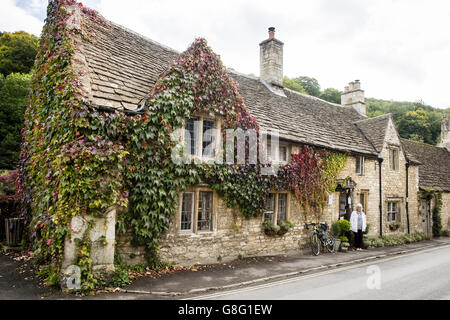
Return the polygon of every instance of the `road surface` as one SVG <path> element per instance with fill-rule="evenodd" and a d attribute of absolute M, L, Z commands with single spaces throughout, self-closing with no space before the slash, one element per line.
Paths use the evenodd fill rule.
<path fill-rule="evenodd" d="M 232 300 L 283 300 L 316 299 L 345 300 L 352 299 L 367 300 L 386 299 L 390 300 L 401 299 L 439 299 L 450 300 L 450 246 L 446 246 L 377 261 L 287 279 L 271 283 L 224 292 L 219 292 L 208 295 L 198 296 L 193 299 Z"/>

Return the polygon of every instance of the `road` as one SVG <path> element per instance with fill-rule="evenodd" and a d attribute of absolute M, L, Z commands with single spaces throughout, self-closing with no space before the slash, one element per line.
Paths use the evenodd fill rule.
<path fill-rule="evenodd" d="M 439 299 L 450 300 L 450 246 L 448 246 L 381 260 L 373 262 L 311 274 L 257 286 L 244 288 L 230 291 L 195 297 L 194 299 L 229 300 L 295 300 L 304 299 L 345 300 L 350 299 L 369 300 L 385 299 L 389 300 L 402 299 L 417 299 L 421 300 L 432 299 Z"/>

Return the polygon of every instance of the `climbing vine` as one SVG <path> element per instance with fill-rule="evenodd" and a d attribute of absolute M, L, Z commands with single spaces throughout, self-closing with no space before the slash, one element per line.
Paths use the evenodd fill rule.
<path fill-rule="evenodd" d="M 48 15 L 35 65 L 35 73 L 32 79 L 30 101 L 25 116 L 25 126 L 19 172 L 20 192 L 24 209 L 31 215 L 31 227 L 35 253 L 50 264 L 53 279 L 60 271 L 64 247 L 72 217 L 87 215 L 100 216 L 111 206 L 128 207 L 118 217 L 122 227 L 131 230 L 134 236 L 134 244 L 145 245 L 149 265 L 156 266 L 160 263 L 158 259 L 159 240 L 168 227 L 178 203 L 178 194 L 191 185 L 206 184 L 218 192 L 228 207 L 238 209 L 247 219 L 263 213 L 266 195 L 273 189 L 292 190 L 295 198 L 301 206 L 319 216 L 326 202 L 327 194 L 334 189 L 337 175 L 346 163 L 347 156 L 306 146 L 274 175 L 262 175 L 262 162 L 254 164 L 215 164 L 175 163 L 171 157 L 177 143 L 172 137 L 175 131 L 183 127 L 186 118 L 198 112 L 213 114 L 223 119 L 222 134 L 224 138 L 226 129 L 253 129 L 259 132 L 258 122 L 248 111 L 235 83 L 228 74 L 219 57 L 213 52 L 204 39 L 198 39 L 170 65 L 166 72 L 159 78 L 146 99 L 144 113 L 131 116 L 118 112 L 102 112 L 89 105 L 80 88 L 72 63 L 76 36 L 83 36 L 80 31 L 68 26 L 70 15 L 66 6 L 79 6 L 88 17 L 101 22 L 101 17 L 72 0 L 49 1 Z M 84 237 L 78 244 L 76 264 L 81 267 L 83 288 L 90 290 L 98 283 L 92 273 L 89 238 Z"/>
<path fill-rule="evenodd" d="M 442 192 L 431 189 L 426 189 L 419 191 L 419 199 L 426 199 L 430 200 L 434 197 L 435 201 L 432 213 L 432 230 L 433 236 L 438 237 L 441 235 L 442 227 L 442 221 L 441 217 L 442 205 L 443 204 L 442 199 Z"/>

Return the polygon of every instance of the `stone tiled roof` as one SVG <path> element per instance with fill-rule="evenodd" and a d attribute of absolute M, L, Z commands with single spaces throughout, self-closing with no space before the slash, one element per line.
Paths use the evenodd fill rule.
<path fill-rule="evenodd" d="M 282 138 L 341 151 L 349 151 L 373 155 L 377 154 L 369 142 L 364 137 L 354 123 L 365 118 L 354 109 L 327 102 L 323 100 L 287 89 L 283 90 L 285 97 L 274 93 L 256 77 L 246 76 L 233 71 L 229 73 L 239 85 L 238 89 L 249 110 L 257 119 L 261 127 L 267 129 L 278 129 Z"/>
<path fill-rule="evenodd" d="M 372 118 L 367 118 L 356 122 L 357 127 L 360 129 L 367 139 L 369 139 L 375 148 L 377 152 L 381 152 L 384 144 L 387 128 L 391 117 L 390 113 L 376 117 Z"/>
<path fill-rule="evenodd" d="M 160 74 L 165 71 L 170 62 L 177 57 L 179 53 L 116 24 L 110 22 L 108 27 L 83 15 L 82 23 L 84 29 L 90 32 L 89 39 L 83 40 L 83 53 L 87 63 L 91 85 L 90 99 L 92 104 L 97 107 L 104 107 L 125 110 L 136 110 L 140 102 L 150 91 Z"/>
<path fill-rule="evenodd" d="M 429 188 L 441 191 L 450 191 L 450 153 L 446 148 L 441 148 L 426 144 L 403 139 L 400 139 L 407 155 L 417 159 L 421 164 L 419 167 L 419 188 Z"/>
<path fill-rule="evenodd" d="M 90 84 L 89 89 L 89 100 L 94 107 L 136 111 L 141 101 L 148 95 L 157 79 L 180 53 L 153 41 L 116 24 L 109 22 L 107 26 L 81 13 L 82 29 L 90 36 L 83 38 L 79 51 L 85 56 Z M 280 138 L 341 151 L 346 151 L 372 155 L 378 154 L 370 143 L 354 123 L 366 118 L 351 108 L 327 102 L 323 100 L 286 89 L 277 94 L 272 91 L 258 78 L 239 74 L 231 71 L 230 75 L 239 84 L 238 88 L 248 108 L 263 128 L 279 129 Z"/>

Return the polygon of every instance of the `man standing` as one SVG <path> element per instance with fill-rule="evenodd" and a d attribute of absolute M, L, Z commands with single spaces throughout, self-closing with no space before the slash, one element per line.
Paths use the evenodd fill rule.
<path fill-rule="evenodd" d="M 358 203 L 356 206 L 356 211 L 353 211 L 351 215 L 350 221 L 351 227 L 351 231 L 354 232 L 355 240 L 355 247 L 358 251 L 362 250 L 363 242 L 363 233 L 365 232 L 366 228 L 366 216 L 364 212 L 362 211 L 363 209 L 362 204 Z"/>

